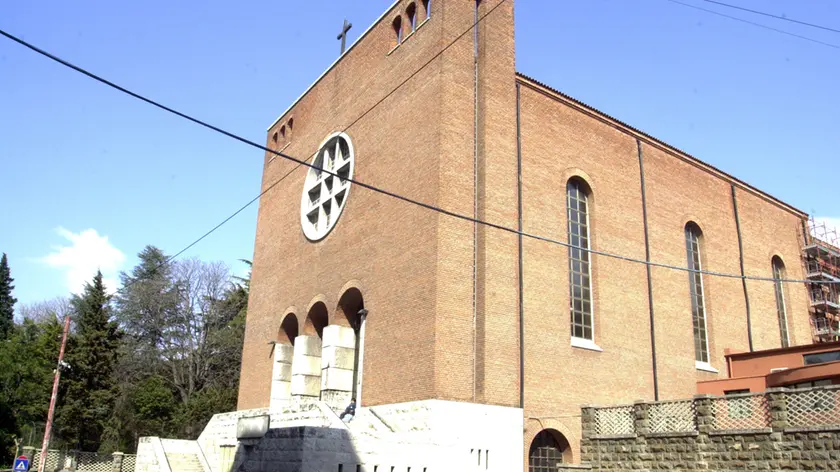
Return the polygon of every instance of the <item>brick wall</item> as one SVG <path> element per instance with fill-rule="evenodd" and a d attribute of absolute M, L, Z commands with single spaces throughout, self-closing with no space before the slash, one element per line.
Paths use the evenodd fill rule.
<path fill-rule="evenodd" d="M 268 145 L 294 156 L 310 158 L 327 135 L 345 129 L 356 150 L 355 179 L 441 208 L 512 228 L 517 227 L 517 157 L 521 154 L 523 211 L 521 217 L 524 231 L 565 242 L 567 229 L 565 185 L 570 176 L 582 177 L 592 188 L 591 225 L 594 249 L 645 259 L 640 149 L 643 157 L 651 256 L 655 262 L 686 266 L 684 225 L 693 220 L 703 231 L 703 269 L 738 274 L 741 268 L 732 189 L 735 185 L 746 275 L 771 276 L 771 256 L 781 256 L 789 278 L 799 278 L 797 229 L 804 214 L 727 175 L 600 112 L 515 73 L 513 2 L 479 2 L 478 15 L 484 17 L 474 37 L 475 2 L 433 0 L 431 17 L 392 49 L 392 19 L 404 14 L 410 0 L 398 2 L 268 130 Z M 524 317 L 524 403 L 526 422 L 523 450 L 543 427 L 559 430 L 571 444 L 570 460 L 578 461 L 580 421 L 576 406 L 586 402 L 612 403 L 654 398 L 648 287 L 645 266 L 593 255 L 595 340 L 603 352 L 570 347 L 568 253 L 562 246 L 524 238 L 522 255 L 523 313 L 519 313 L 517 236 L 436 213 L 354 186 L 337 225 L 322 241 L 309 242 L 300 229 L 299 205 L 306 169 L 266 154 L 263 190 L 291 171 L 291 175 L 261 198 L 239 396 L 239 409 L 268 406 L 271 374 L 271 340 L 280 340 L 280 322 L 290 313 L 302 329 L 312 305 L 323 301 L 331 323 L 344 324 L 338 300 L 351 287 L 359 290 L 369 311 L 364 346 L 362 404 L 376 405 L 434 398 L 514 406 L 519 404 L 519 316 Z M 719 374 L 695 369 L 687 273 L 656 267 L 651 272 L 660 399 L 693 395 L 696 381 L 725 376 L 724 349 L 748 350 L 747 310 L 742 280 L 705 277 L 710 357 Z M 774 347 L 780 344 L 772 282 L 748 282 L 754 348 Z M 792 345 L 809 342 L 805 287 L 791 285 L 785 288 Z M 272 135 L 286 125 L 286 135 L 275 142 Z M 522 125 L 517 136 L 517 111 Z"/>
<path fill-rule="evenodd" d="M 823 470 L 835 467 L 840 462 L 840 388 L 793 390 L 777 389 L 763 394 L 725 397 L 697 396 L 692 400 L 677 402 L 636 402 L 633 406 L 605 408 L 587 407 L 582 408 L 582 435 L 581 450 L 582 460 L 590 464 L 593 470 L 716 470 Z"/>
<path fill-rule="evenodd" d="M 685 224 L 691 220 L 702 229 L 702 269 L 732 274 L 740 274 L 738 235 L 732 193 L 735 186 L 746 275 L 771 277 L 771 257 L 782 256 L 789 278 L 802 278 L 797 231 L 804 215 L 725 174 L 610 117 L 520 75 L 521 141 L 524 231 L 565 242 L 567 235 L 565 184 L 573 175 L 586 181 L 592 189 L 589 208 L 591 248 L 645 260 L 645 246 L 641 175 L 643 171 L 651 261 L 686 267 Z M 524 448 L 526 455 L 532 438 L 542 429 L 552 428 L 564 435 L 571 445 L 570 459 L 577 461 L 580 425 L 575 406 L 586 402 L 611 403 L 654 398 L 649 302 L 654 309 L 659 399 L 685 398 L 696 393 L 696 381 L 726 377 L 725 348 L 749 351 L 746 302 L 742 282 L 736 278 L 703 276 L 710 363 L 719 373 L 696 369 L 688 272 L 656 267 L 651 268 L 652 301 L 649 297 L 645 266 L 593 254 L 592 261 L 595 342 L 603 352 L 570 346 L 568 250 L 561 246 L 526 238 L 524 242 L 525 403 L 526 429 Z M 782 347 L 772 282 L 747 282 L 754 349 Z M 809 343 L 807 297 L 804 285 L 785 285 L 791 344 Z M 557 383 L 575 388 L 556 388 Z"/>

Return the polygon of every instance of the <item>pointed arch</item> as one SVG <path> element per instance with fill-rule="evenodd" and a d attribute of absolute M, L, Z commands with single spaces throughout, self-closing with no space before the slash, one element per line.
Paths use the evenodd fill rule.
<path fill-rule="evenodd" d="M 429 0 L 422 0 L 421 3 L 423 10 L 422 12 L 423 14 L 422 20 L 425 20 L 431 17 L 431 1 Z"/>
<path fill-rule="evenodd" d="M 774 287 L 777 310 L 777 314 L 780 332 L 781 347 L 785 348 L 790 346 L 785 293 L 782 280 L 785 278 L 785 264 L 778 255 L 774 255 L 771 260 L 772 275 L 774 280 Z"/>
<path fill-rule="evenodd" d="M 402 23 L 402 19 L 399 15 L 395 17 L 392 23 L 392 26 L 394 34 L 394 39 L 392 46 L 395 47 L 402 43 L 403 36 Z"/>
<path fill-rule="evenodd" d="M 411 2 L 406 9 L 406 13 L 411 31 L 412 32 L 416 31 L 417 23 L 417 7 L 415 2 Z"/>

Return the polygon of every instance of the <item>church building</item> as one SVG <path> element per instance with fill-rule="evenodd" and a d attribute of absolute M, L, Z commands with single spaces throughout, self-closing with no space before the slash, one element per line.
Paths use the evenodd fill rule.
<path fill-rule="evenodd" d="M 267 148 L 310 163 L 309 168 L 269 152 L 265 156 L 241 374 L 238 410 L 293 411 L 318 402 L 340 413 L 354 396 L 360 420 L 367 411 L 393 431 L 426 432 L 431 438 L 456 437 L 482 470 L 543 472 L 580 460 L 580 405 L 691 398 L 699 382 L 727 378 L 726 352 L 750 352 L 812 343 L 806 286 L 780 280 L 805 278 L 799 257 L 807 214 L 681 150 L 560 92 L 562 82 L 549 85 L 516 72 L 513 0 L 397 0 L 267 129 Z M 358 466 L 322 470 L 407 470 L 368 466 L 367 458 Z"/>

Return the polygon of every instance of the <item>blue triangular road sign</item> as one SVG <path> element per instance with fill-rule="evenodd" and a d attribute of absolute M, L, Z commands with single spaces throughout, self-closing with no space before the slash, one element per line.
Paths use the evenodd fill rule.
<path fill-rule="evenodd" d="M 28 470 L 28 466 L 29 462 L 27 458 L 23 457 L 18 457 L 15 461 L 13 469 L 14 472 L 25 472 Z"/>

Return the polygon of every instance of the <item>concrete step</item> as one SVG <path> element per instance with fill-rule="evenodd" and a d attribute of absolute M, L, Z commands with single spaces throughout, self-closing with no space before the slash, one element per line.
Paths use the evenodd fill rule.
<path fill-rule="evenodd" d="M 172 471 L 173 472 L 205 472 L 197 455 L 193 454 L 170 453 L 166 453 L 167 460 Z"/>

